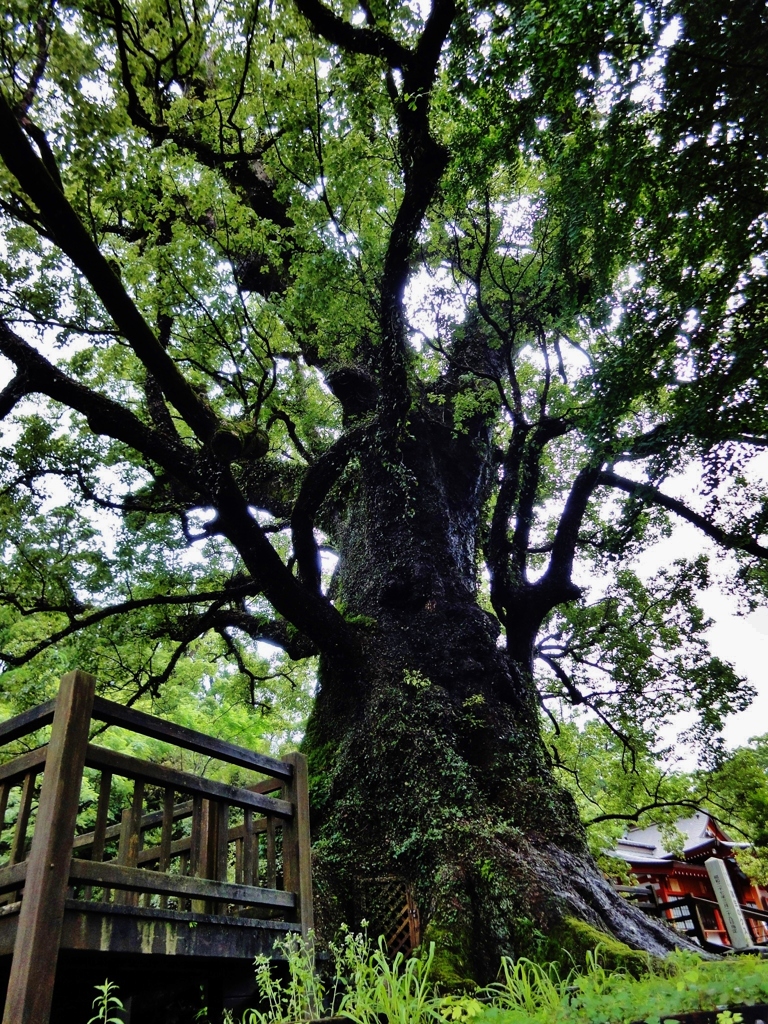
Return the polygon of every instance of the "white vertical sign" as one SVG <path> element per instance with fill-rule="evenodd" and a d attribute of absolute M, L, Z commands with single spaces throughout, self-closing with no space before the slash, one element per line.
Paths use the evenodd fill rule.
<path fill-rule="evenodd" d="M 753 942 L 736 896 L 725 862 L 715 857 L 711 857 L 706 860 L 705 865 L 717 899 L 728 935 L 734 949 L 742 949 L 752 946 Z"/>

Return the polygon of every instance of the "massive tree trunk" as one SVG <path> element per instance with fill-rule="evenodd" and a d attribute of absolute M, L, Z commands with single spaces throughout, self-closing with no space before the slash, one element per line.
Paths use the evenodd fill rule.
<path fill-rule="evenodd" d="M 327 931 L 343 921 L 358 926 L 360 882 L 394 874 L 412 886 L 429 939 L 435 938 L 444 955 L 441 970 L 445 980 L 492 977 L 501 954 L 556 956 L 558 941 L 575 946 L 585 938 L 566 937 L 569 916 L 609 932 L 634 946 L 660 954 L 675 945 L 674 933 L 648 920 L 614 895 L 589 855 L 573 799 L 557 784 L 539 731 L 538 702 L 532 671 L 532 648 L 540 617 L 533 608 L 508 625 L 509 643 L 500 645 L 498 620 L 479 605 L 476 547 L 491 458 L 482 428 L 456 436 L 434 411 L 412 417 L 400 464 L 387 463 L 375 444 L 348 470 L 334 532 L 341 555 L 333 583 L 334 602 L 366 633 L 360 660 L 324 656 L 321 662 L 319 690 L 304 744 L 310 760 L 320 920 Z"/>
<path fill-rule="evenodd" d="M 644 918 L 609 889 L 590 858 L 573 801 L 557 783 L 539 729 L 539 707 L 532 669 L 534 640 L 548 613 L 580 595 L 572 580 L 579 533 L 596 486 L 611 486 L 685 516 L 724 546 L 767 555 L 653 487 L 616 475 L 615 459 L 662 457 L 681 435 L 662 423 L 646 431 L 646 413 L 629 392 L 604 418 L 602 382 L 593 380 L 593 400 L 557 391 L 567 377 L 560 342 L 567 326 L 613 310 L 613 259 L 591 227 L 558 224 L 557 200 L 551 210 L 538 126 L 550 120 L 546 104 L 529 123 L 534 78 L 501 14 L 499 45 L 508 35 L 510 80 L 498 68 L 478 90 L 481 28 L 489 16 L 482 5 L 471 16 L 453 0 L 433 0 L 421 29 L 406 4 L 390 27 L 364 2 L 365 25 L 318 0 L 256 11 L 246 25 L 209 23 L 193 54 L 177 61 L 198 18 L 170 13 L 162 33 L 154 9 L 140 16 L 115 0 L 111 13 L 80 20 L 92 47 L 82 59 L 86 95 L 115 96 L 117 118 L 75 109 L 73 140 L 105 126 L 98 151 L 131 154 L 124 177 L 91 204 L 90 172 L 74 143 L 62 147 L 61 169 L 44 133 L 27 115 L 47 62 L 48 17 L 29 30 L 42 48 L 29 87 L 0 100 L 0 156 L 22 192 L 9 191 L 2 211 L 47 249 L 54 243 L 91 286 L 74 319 L 66 290 L 59 315 L 65 344 L 80 320 L 93 340 L 94 362 L 74 356 L 68 366 L 59 366 L 0 321 L 0 353 L 17 368 L 0 395 L 0 422 L 24 399 L 45 395 L 106 440 L 101 454 L 121 483 L 107 498 L 91 440 L 59 453 L 59 423 L 19 443 L 19 479 L 31 491 L 50 470 L 100 513 L 105 509 L 122 513 L 137 546 L 171 542 L 174 561 L 182 540 L 211 553 L 210 575 L 189 573 L 195 584 L 160 575 L 151 595 L 142 597 L 144 567 L 118 563 L 111 610 L 100 607 L 105 567 L 92 573 L 93 612 L 83 602 L 82 564 L 72 555 L 60 593 L 42 576 L 25 596 L 14 582 L 0 598 L 21 617 L 38 613 L 67 620 L 40 643 L 3 654 L 6 664 L 21 665 L 82 629 L 155 605 L 164 615 L 151 626 L 173 644 L 166 668 L 148 670 L 138 692 L 156 692 L 197 638 L 214 632 L 247 676 L 237 636 L 279 644 L 292 658 L 320 653 L 320 688 L 304 742 L 311 761 L 318 902 L 326 932 L 343 920 L 355 924 L 357 882 L 395 873 L 414 888 L 427 936 L 438 938 L 457 978 L 492 975 L 501 953 L 556 955 L 558 943 L 594 942 L 599 928 L 641 949 L 662 952 L 677 944 L 675 934 Z M 410 331 L 405 295 L 417 266 L 443 270 L 450 264 L 469 311 L 449 316 L 422 351 Z M 563 111 L 583 109 L 584 67 L 597 67 L 611 31 L 584 32 L 593 55 L 573 53 L 576 93 L 567 74 L 553 92 L 570 150 L 573 129 Z M 636 372 L 653 382 L 648 416 L 661 418 L 667 327 Z M 213 264 L 202 282 L 175 274 L 173 241 L 190 257 L 208 252 Z M 557 492 L 562 511 L 545 542 L 532 542 L 535 513 Z M 317 529 L 340 554 L 329 597 L 322 592 Z M 276 71 L 275 40 L 311 30 L 325 48 L 298 46 Z M 153 179 L 133 152 L 154 154 L 173 193 L 134 183 Z M 48 324 L 57 278 L 32 301 L 35 323 Z M 43 123 L 65 116 L 74 72 Z M 134 40 L 155 37 L 177 41 L 162 58 Z M 479 601 L 478 572 L 486 566 L 494 615 Z M 540 485 L 547 459 L 564 467 L 557 487 Z M 580 454 L 546 447 L 570 433 Z M 105 93 L 101 55 L 117 47 Z M 222 288 L 221 266 L 230 260 L 237 289 Z M 582 172 L 563 185 L 563 197 L 584 190 Z M 101 164 L 92 193 L 97 196 L 114 170 Z M 553 133 L 554 181 L 561 179 L 560 141 Z M 118 338 L 130 360 L 98 347 Z M 130 275 L 94 239 L 107 238 Z M 482 118 L 482 132 L 467 134 L 468 116 Z M 483 156 L 485 118 L 496 141 Z M 235 39 L 245 52 L 240 67 L 230 57 Z M 548 566 L 535 580 L 528 577 L 542 555 Z M 497 420 L 492 445 L 482 413 Z M 441 108 L 434 120 L 430 103 L 438 86 Z M 104 307 L 102 320 L 93 310 L 95 296 Z"/>

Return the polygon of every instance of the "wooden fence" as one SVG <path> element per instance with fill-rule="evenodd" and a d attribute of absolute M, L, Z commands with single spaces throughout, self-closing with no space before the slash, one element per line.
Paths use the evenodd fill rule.
<path fill-rule="evenodd" d="M 7 861 L 0 869 L 0 950 L 4 926 L 14 925 L 13 959 L 2 1024 L 46 1024 L 49 1018 L 58 955 L 67 917 L 71 948 L 111 950 L 117 940 L 105 938 L 104 919 L 149 917 L 164 920 L 163 943 L 141 941 L 134 951 L 177 955 L 186 951 L 191 940 L 174 926 L 207 925 L 207 956 L 232 956 L 232 945 L 253 929 L 308 931 L 313 926 L 306 765 L 300 753 L 277 760 L 96 697 L 94 679 L 81 671 L 64 676 L 56 699 L 0 725 L 0 748 L 51 725 L 49 742 L 0 765 L 0 820 L 11 832 Z M 94 721 L 173 744 L 181 759 L 196 753 L 267 777 L 252 785 L 237 786 L 130 756 L 88 741 Z"/>
<path fill-rule="evenodd" d="M 664 902 L 658 901 L 652 885 L 634 886 L 616 885 L 615 889 L 629 899 L 647 914 L 664 920 L 677 931 L 711 952 L 720 952 L 725 948 L 731 947 L 719 904 L 715 901 L 687 894 L 677 899 Z M 768 913 L 740 904 L 740 909 L 746 921 L 754 946 L 768 946 Z"/>

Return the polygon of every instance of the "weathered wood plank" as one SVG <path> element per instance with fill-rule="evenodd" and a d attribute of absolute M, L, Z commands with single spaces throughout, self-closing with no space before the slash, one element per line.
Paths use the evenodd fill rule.
<path fill-rule="evenodd" d="M 235 841 L 235 882 L 239 884 L 243 884 L 243 838 L 241 837 Z"/>
<path fill-rule="evenodd" d="M 266 887 L 271 888 L 276 887 L 276 849 L 274 819 L 270 817 L 267 818 L 266 839 Z"/>
<path fill-rule="evenodd" d="M 27 835 L 37 772 L 35 769 L 24 776 L 20 797 L 18 813 L 11 844 L 8 863 L 12 865 L 26 860 L 26 851 Z M 20 898 L 20 893 L 14 892 L 9 897 L 10 901 L 14 902 Z"/>
<path fill-rule="evenodd" d="M 73 880 L 138 892 L 150 892 L 194 899 L 221 901 L 225 903 L 239 903 L 257 906 L 294 909 L 296 901 L 295 893 L 186 876 L 164 874 L 140 868 L 128 867 L 110 862 L 94 863 L 83 859 L 73 858 L 70 865 L 70 875 Z"/>
<path fill-rule="evenodd" d="M 174 792 L 172 788 L 166 787 L 164 794 L 162 817 L 161 841 L 159 849 L 158 867 L 161 872 L 168 873 L 171 863 L 173 842 L 172 838 L 175 806 L 174 801 Z M 161 907 L 165 908 L 167 904 L 167 896 L 161 896 Z"/>
<path fill-rule="evenodd" d="M 210 829 L 210 819 L 211 801 L 198 796 L 192 798 L 200 804 L 196 807 L 193 815 L 191 852 L 190 857 L 190 875 L 203 878 L 210 878 L 208 838 Z M 192 912 L 209 913 L 209 908 L 205 901 L 192 900 L 190 906 Z"/>
<path fill-rule="evenodd" d="M 242 880 L 244 884 L 251 885 L 258 882 L 258 840 L 254 833 L 254 823 L 251 808 L 245 808 L 244 815 L 242 844 Z"/>
<path fill-rule="evenodd" d="M 141 850 L 139 854 L 139 864 L 151 863 L 153 861 L 160 861 L 161 855 L 161 845 Z M 183 852 L 189 852 L 191 848 L 191 836 L 188 836 L 172 841 L 170 849 L 171 858 Z M 251 816 L 251 843 L 255 834 L 267 831 L 267 818 L 254 819 L 250 809 L 246 809 L 244 813 Z M 228 843 L 243 841 L 245 834 L 245 824 L 232 827 L 228 833 Z M 252 884 L 244 879 L 247 884 Z"/>
<path fill-rule="evenodd" d="M 156 869 L 161 871 L 166 870 L 160 866 L 162 861 L 163 853 L 162 846 L 156 846 L 147 848 L 140 851 L 138 861 L 139 865 L 146 865 L 156 861 L 159 867 Z M 169 847 L 168 854 L 169 860 L 182 853 L 189 853 L 191 844 L 191 837 L 187 836 L 176 840 L 172 840 Z"/>
<path fill-rule="evenodd" d="M 161 824 L 163 819 L 163 810 L 142 815 L 141 823 L 142 829 L 146 829 Z M 174 804 L 174 820 L 179 820 L 192 815 L 192 800 Z M 75 849 L 86 849 L 94 843 L 94 832 L 88 832 L 76 837 L 73 845 Z M 121 827 L 120 823 L 107 827 L 105 834 L 105 839 L 119 838 Z"/>
<path fill-rule="evenodd" d="M 29 734 L 53 722 L 55 699 L 37 706 L 19 715 L 0 723 L 0 746 Z"/>
<path fill-rule="evenodd" d="M 9 792 L 11 787 L 8 782 L 0 782 L 0 832 L 4 828 L 5 816 L 8 800 Z"/>
<path fill-rule="evenodd" d="M 227 968 L 235 961 L 250 966 L 257 954 L 270 954 L 276 937 L 284 935 L 296 927 L 292 923 L 252 917 L 222 917 L 153 908 L 135 908 L 75 900 L 66 900 L 60 949 L 87 952 L 125 953 L 139 955 L 216 958 L 228 961 Z M 12 954 L 20 904 L 0 908 L 0 955 Z"/>
<path fill-rule="evenodd" d="M 190 856 L 189 852 L 181 852 L 179 859 L 179 875 L 186 877 L 190 874 L 189 868 L 190 860 Z M 179 902 L 179 910 L 187 910 L 189 907 L 189 900 L 184 900 Z"/>
<path fill-rule="evenodd" d="M 175 769 L 153 764 L 104 748 L 89 743 L 85 762 L 88 767 L 111 770 L 115 774 L 162 786 L 171 786 L 176 790 L 225 801 L 240 807 L 251 807 L 282 818 L 290 818 L 293 812 L 292 805 L 286 801 L 273 798 L 242 788 L 203 778 Z"/>
<path fill-rule="evenodd" d="M 107 822 L 109 814 L 109 803 L 111 791 L 112 775 L 110 771 L 101 771 L 96 821 L 93 836 L 91 859 L 95 861 L 103 861 L 107 832 Z"/>
<path fill-rule="evenodd" d="M 81 672 L 73 672 L 63 677 L 56 704 L 32 846 L 27 862 L 25 893 L 21 908 L 2 1024 L 45 1024 L 49 1018 L 71 859 L 72 847 L 95 685 L 94 678 Z"/>
<path fill-rule="evenodd" d="M 27 862 L 22 862 L 11 865 L 7 865 L 0 869 L 0 892 L 6 892 L 13 891 L 25 881 L 27 873 Z"/>
<path fill-rule="evenodd" d="M 250 965 L 259 953 L 270 954 L 276 937 L 282 936 L 295 927 L 289 923 L 262 919 L 214 916 L 153 908 L 139 908 L 67 901 L 61 948 L 88 951 L 99 950 L 112 953 L 150 954 L 162 956 L 219 958 Z"/>
<path fill-rule="evenodd" d="M 92 861 L 102 861 L 104 856 L 111 789 L 112 775 L 107 771 L 102 771 L 100 779 L 96 821 L 92 835 L 91 856 Z M 91 888 L 87 887 L 84 893 L 84 898 L 89 901 L 92 896 Z"/>
<path fill-rule="evenodd" d="M 168 742 L 178 746 L 282 779 L 291 779 L 291 767 L 282 761 L 166 721 L 137 710 L 97 697 L 94 702 L 93 717 L 112 725 Z"/>
<path fill-rule="evenodd" d="M 30 770 L 36 768 L 39 772 L 45 765 L 48 749 L 47 745 L 21 755 L 9 762 L 0 766 L 0 781 L 12 782 L 21 778 Z"/>
<path fill-rule="evenodd" d="M 282 780 L 272 778 L 263 780 L 247 787 L 251 791 L 263 794 L 271 793 L 282 789 L 284 784 Z"/>
<path fill-rule="evenodd" d="M 189 871 L 190 876 L 199 876 L 201 872 L 203 821 L 204 806 L 202 797 L 197 794 L 193 798 L 193 809 L 190 840 Z"/>
<path fill-rule="evenodd" d="M 131 807 L 124 810 L 122 814 L 120 841 L 118 855 L 118 863 L 128 867 L 136 867 L 141 846 L 141 823 L 144 788 L 144 781 L 140 779 L 134 781 L 134 787 Z M 130 905 L 138 905 L 134 894 L 123 891 L 115 894 L 116 902 L 126 903 Z"/>
<path fill-rule="evenodd" d="M 26 842 L 29 820 L 34 792 L 34 786 L 37 773 L 29 771 L 24 777 L 20 799 L 17 819 L 10 850 L 9 863 L 14 864 L 25 860 L 26 848 Z"/>
<path fill-rule="evenodd" d="M 210 877 L 219 881 L 227 881 L 228 865 L 229 829 L 229 804 L 222 802 L 211 803 L 211 814 L 209 838 L 209 857 Z M 227 910 L 225 905 L 218 903 L 209 908 L 213 913 L 223 913 Z"/>
<path fill-rule="evenodd" d="M 295 807 L 294 817 L 283 825 L 282 849 L 283 859 L 283 882 L 285 889 L 296 892 L 298 897 L 297 916 L 304 936 L 314 928 L 314 920 L 311 863 L 311 843 L 309 825 L 309 807 L 308 778 L 306 758 L 301 753 L 295 752 L 286 755 L 286 761 L 292 764 L 294 769 L 292 781 L 287 783 L 283 794 Z"/>

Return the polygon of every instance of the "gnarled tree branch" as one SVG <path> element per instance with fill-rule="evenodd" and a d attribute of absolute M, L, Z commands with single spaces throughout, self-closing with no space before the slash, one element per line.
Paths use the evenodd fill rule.
<path fill-rule="evenodd" d="M 691 509 L 681 501 L 664 494 L 657 488 L 649 484 L 633 481 L 606 470 L 599 473 L 597 483 L 618 489 L 648 503 L 664 508 L 697 527 L 701 531 L 723 547 L 732 550 L 739 550 L 762 559 L 768 558 L 768 549 L 751 539 L 745 539 L 718 526 L 705 517 Z"/>
<path fill-rule="evenodd" d="M 163 348 L 53 178 L 33 150 L 17 121 L 4 95 L 0 91 L 0 156 L 32 201 L 37 205 L 57 244 L 83 273 L 143 364 L 155 377 L 166 396 L 184 417 L 189 425 L 201 439 L 207 440 L 219 424 L 211 409 L 200 399 Z"/>

